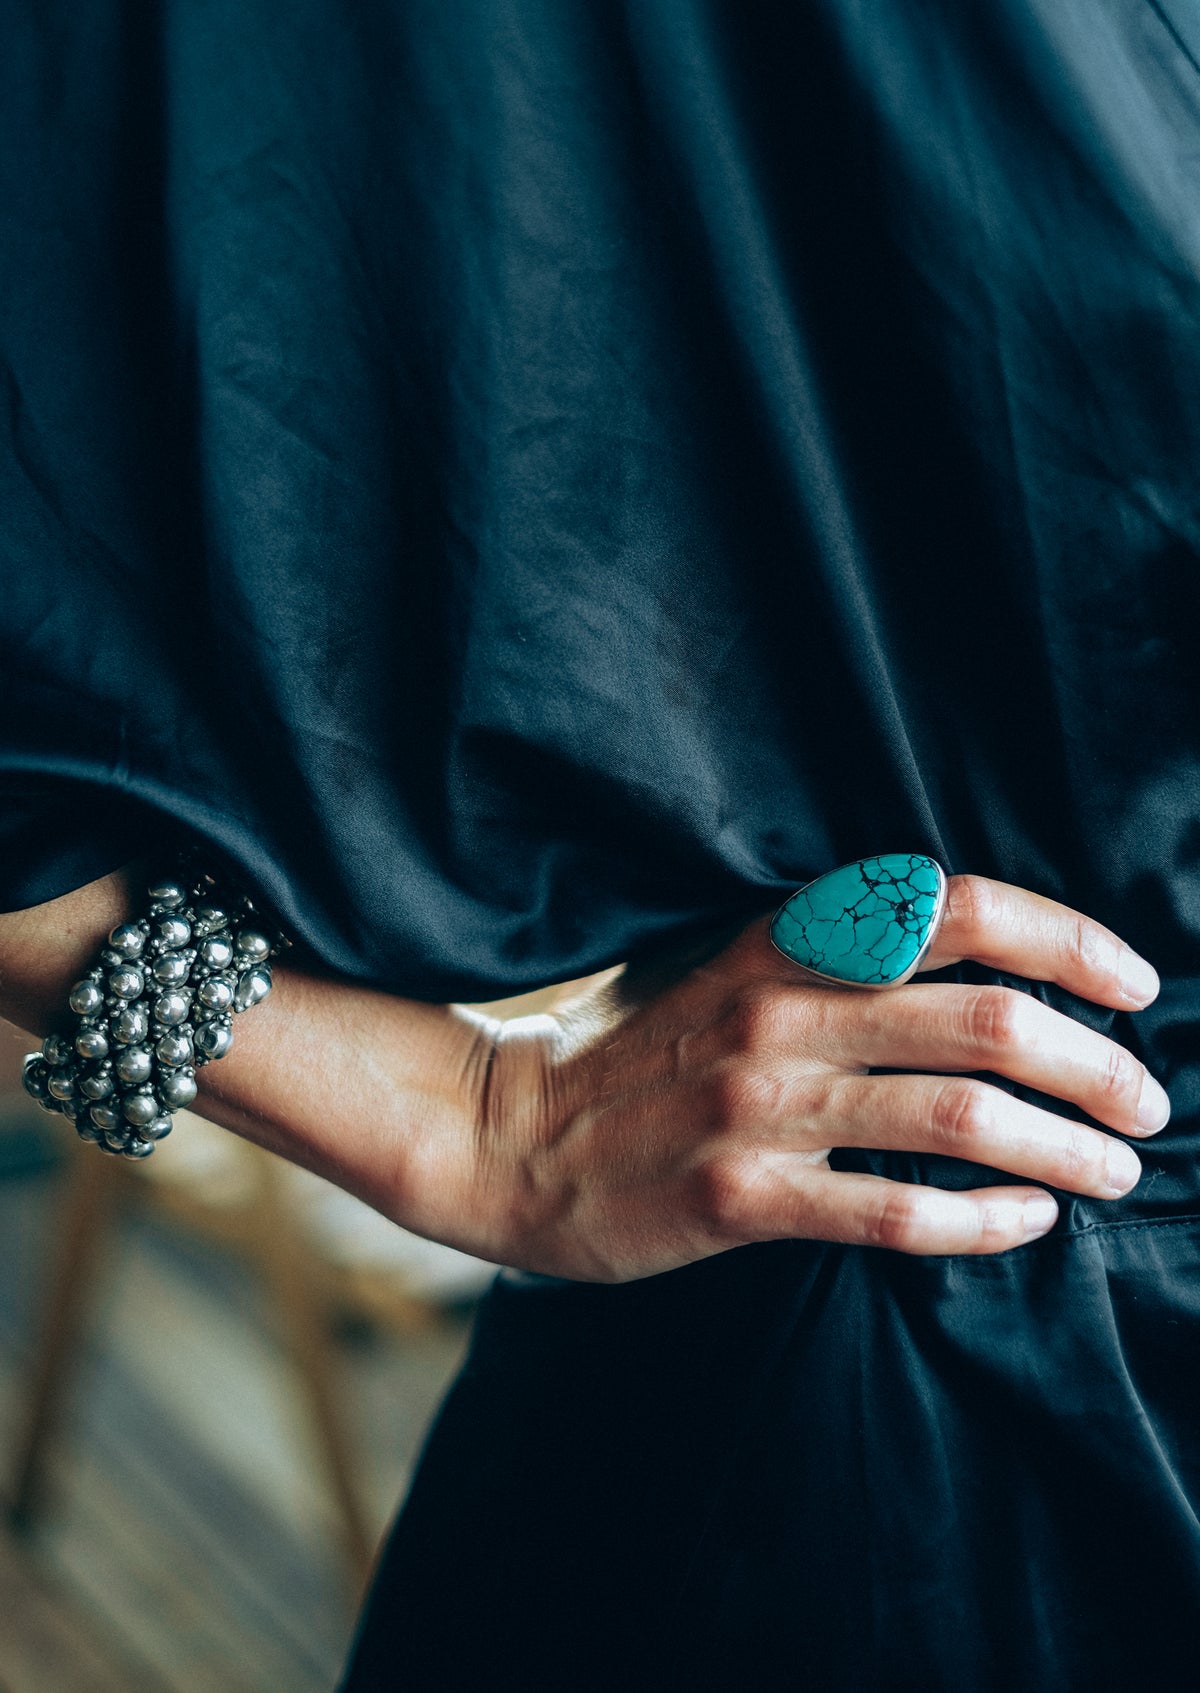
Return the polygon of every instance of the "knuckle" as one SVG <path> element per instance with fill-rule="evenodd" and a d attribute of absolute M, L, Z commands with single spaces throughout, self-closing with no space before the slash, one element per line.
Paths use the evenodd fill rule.
<path fill-rule="evenodd" d="M 743 1078 L 734 1066 L 727 1064 L 713 1073 L 708 1085 L 708 1114 L 713 1128 L 720 1132 L 729 1132 L 740 1122 L 742 1116 L 744 1093 Z"/>
<path fill-rule="evenodd" d="M 1086 918 L 1078 914 L 1074 914 L 1068 926 L 1066 949 L 1073 961 L 1087 969 L 1093 965 L 1095 958 L 1095 948 L 1092 927 Z"/>
<path fill-rule="evenodd" d="M 743 1118 L 748 1127 L 774 1117 L 779 1113 L 785 1089 L 782 1079 L 756 1070 L 750 1070 L 741 1074 L 740 1083 Z"/>
<path fill-rule="evenodd" d="M 1010 1204 L 991 1203 L 985 1200 L 979 1205 L 979 1226 L 978 1249 L 981 1253 L 990 1253 L 1003 1250 L 1019 1242 L 1023 1233 L 1020 1214 L 1016 1208 Z"/>
<path fill-rule="evenodd" d="M 1081 1126 L 1069 1130 L 1062 1143 L 1058 1156 L 1059 1177 L 1057 1185 L 1075 1191 L 1089 1189 L 1095 1185 L 1106 1185 L 1106 1159 L 1104 1139 L 1095 1132 Z"/>
<path fill-rule="evenodd" d="M 843 1089 L 843 1077 L 819 1072 L 807 1076 L 789 1089 L 790 1114 L 794 1120 L 818 1128 L 837 1113 Z"/>
<path fill-rule="evenodd" d="M 807 1049 L 821 1051 L 837 1050 L 844 1040 L 848 1025 L 855 1019 L 863 1020 L 875 1009 L 874 1002 L 879 996 L 854 991 L 815 990 L 789 1005 L 789 1039 L 794 1047 L 802 1044 Z"/>
<path fill-rule="evenodd" d="M 1105 1101 L 1118 1108 L 1137 1101 L 1141 1092 L 1143 1068 L 1129 1051 L 1115 1043 L 1110 1043 L 1100 1075 L 1100 1094 Z"/>
<path fill-rule="evenodd" d="M 990 986 L 978 989 L 971 997 L 966 1008 L 967 1035 L 970 1045 L 984 1055 L 1010 1054 L 1023 1045 L 1027 1038 L 1029 1008 L 1023 995 L 1010 988 Z"/>
<path fill-rule="evenodd" d="M 696 1178 L 696 1208 L 700 1221 L 713 1234 L 723 1238 L 737 1237 L 744 1233 L 744 1224 L 750 1208 L 753 1184 L 743 1163 L 736 1159 L 716 1157 L 709 1160 L 698 1170 Z"/>
<path fill-rule="evenodd" d="M 1087 977 L 1114 975 L 1116 964 L 1116 947 L 1109 935 L 1094 922 L 1082 914 L 1074 913 L 1067 927 L 1066 951 L 1068 962 Z"/>
<path fill-rule="evenodd" d="M 751 1127 L 778 1114 L 784 1085 L 780 1079 L 763 1073 L 743 1063 L 727 1062 L 714 1072 L 709 1083 L 709 1113 L 712 1127 L 721 1133 L 728 1134 Z"/>
<path fill-rule="evenodd" d="M 777 990 L 758 989 L 741 994 L 734 1002 L 725 1020 L 724 1038 L 727 1050 L 735 1054 L 754 1056 L 776 1047 L 784 1040 L 788 1021 L 786 1005 Z"/>
<path fill-rule="evenodd" d="M 868 1230 L 868 1243 L 885 1249 L 911 1252 L 916 1250 L 921 1220 L 921 1198 L 919 1188 L 897 1184 L 894 1190 L 887 1195 L 869 1219 Z"/>
<path fill-rule="evenodd" d="M 952 1149 L 973 1146 L 991 1126 L 993 1114 L 988 1095 L 983 1085 L 968 1079 L 957 1079 L 946 1082 L 938 1088 L 932 1103 L 932 1126 L 937 1139 Z"/>
<path fill-rule="evenodd" d="M 970 873 L 951 878 L 947 892 L 948 916 L 953 918 L 955 925 L 970 934 L 976 934 L 991 929 L 997 921 L 1000 899 L 994 885 L 985 878 Z"/>

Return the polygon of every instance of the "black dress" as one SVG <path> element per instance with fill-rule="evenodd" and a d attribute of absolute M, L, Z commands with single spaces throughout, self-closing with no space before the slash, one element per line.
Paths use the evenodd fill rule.
<path fill-rule="evenodd" d="M 1002 1257 L 912 1260 L 883 1252 L 779 1242 L 619 1289 L 503 1275 L 381 1569 L 346 1688 L 463 1689 L 1092 1689 L 1191 1685 L 1200 1619 L 1200 1170 L 1200 24 L 1189 0 L 517 0 L 158 0 L 13 0 L 0 56 L 0 613 L 0 896 L 13 908 L 68 890 L 182 828 L 233 858 L 325 968 L 420 999 L 479 998 L 585 972 L 764 910 L 798 882 L 864 853 L 910 849 L 1059 898 L 1111 925 L 1160 967 L 1164 992 L 1138 1017 L 1113 1016 L 1040 984 L 1016 983 L 1128 1044 L 1170 1088 L 1175 1115 L 1129 1198 L 1110 1205 L 1066 1195 L 1048 1238 Z M 843 1163 L 943 1185 L 1004 1178 L 931 1158 L 859 1153 Z"/>

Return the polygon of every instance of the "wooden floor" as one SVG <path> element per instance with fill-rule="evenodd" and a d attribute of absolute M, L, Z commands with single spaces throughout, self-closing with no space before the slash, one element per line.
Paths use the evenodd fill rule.
<path fill-rule="evenodd" d="M 0 1532 L 0 1693 L 330 1693 L 354 1625 L 334 1517 L 315 1457 L 308 1418 L 253 1279 L 222 1255 L 147 1217 L 126 1219 L 100 1272 L 45 1512 L 21 1541 Z M 426 1429 L 465 1351 L 470 1320 L 462 1313 L 412 1337 L 343 1349 L 344 1410 L 355 1435 L 363 1501 L 380 1536 L 402 1497 Z M 30 1157 L 21 1176 L 20 1140 L 5 1135 L 4 1118 L 16 1105 L 30 1118 L 17 1078 L 28 1038 L 0 1022 L 0 1507 L 8 1480 L 3 1468 L 19 1424 L 25 1368 L 55 1230 L 58 1174 Z M 576 982 L 486 1007 L 501 1017 L 543 1010 L 590 984 Z M 53 1147 L 56 1128 L 34 1110 L 35 1139 Z"/>
<path fill-rule="evenodd" d="M 79 1611 L 68 1596 L 35 1572 L 6 1536 L 0 1535 L 0 1693 L 109 1693 L 127 1693 L 135 1687 L 143 1693 L 159 1693 L 162 1684 L 144 1679 L 144 1667 L 124 1659 L 113 1643 L 102 1639 L 93 1620 Z"/>
<path fill-rule="evenodd" d="M 136 1217 L 125 1223 L 101 1274 L 46 1511 L 26 1541 L 0 1538 L 0 1693 L 105 1693 L 118 1687 L 144 1693 L 329 1693 L 344 1654 L 352 1623 L 332 1513 L 314 1461 L 308 1424 L 251 1278 L 213 1251 Z M 464 1350 L 466 1320 L 451 1321 L 425 1335 L 343 1349 L 346 1403 L 361 1452 L 365 1498 L 381 1533 L 401 1493 L 427 1423 Z M 9 1449 L 54 1213 L 56 1174 L 34 1170 L 0 1180 L 0 1455 Z"/>

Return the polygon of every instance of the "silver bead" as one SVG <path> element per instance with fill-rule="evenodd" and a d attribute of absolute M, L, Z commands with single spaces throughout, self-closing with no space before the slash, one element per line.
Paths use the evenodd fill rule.
<path fill-rule="evenodd" d="M 145 989 L 145 979 L 142 971 L 132 965 L 125 965 L 111 972 L 108 983 L 111 993 L 124 1000 L 134 1000 L 141 996 Z"/>
<path fill-rule="evenodd" d="M 48 1094 L 48 1069 L 42 1056 L 35 1054 L 29 1056 L 24 1063 L 22 1080 L 25 1091 L 35 1099 L 45 1099 Z"/>
<path fill-rule="evenodd" d="M 95 982 L 90 980 L 83 980 L 74 987 L 69 997 L 69 1004 L 73 1012 L 81 1016 L 86 1016 L 97 1010 L 102 1006 L 104 998 L 103 992 Z"/>
<path fill-rule="evenodd" d="M 103 1136 L 103 1144 L 111 1151 L 116 1153 L 123 1152 L 127 1144 L 127 1132 L 123 1129 L 118 1127 L 105 1130 Z"/>
<path fill-rule="evenodd" d="M 101 1103 L 91 1105 L 89 1113 L 90 1119 L 97 1128 L 103 1131 L 109 1131 L 116 1128 L 120 1120 L 118 1112 L 114 1106 Z"/>
<path fill-rule="evenodd" d="M 189 963 L 186 957 L 178 953 L 166 953 L 158 958 L 153 967 L 154 975 L 158 982 L 166 986 L 174 986 L 185 982 L 189 973 Z"/>
<path fill-rule="evenodd" d="M 128 1085 L 137 1085 L 149 1079 L 152 1069 L 151 1055 L 146 1048 L 139 1046 L 131 1046 L 120 1052 L 115 1061 L 115 1070 L 121 1081 Z"/>
<path fill-rule="evenodd" d="M 50 1112 L 58 1113 L 59 1109 L 59 1102 L 48 1096 L 39 1096 L 37 1102 L 41 1108 Z"/>
<path fill-rule="evenodd" d="M 158 1141 L 170 1134 L 173 1126 L 171 1116 L 164 1114 L 160 1114 L 140 1129 L 140 1134 L 146 1139 L 152 1141 Z"/>
<path fill-rule="evenodd" d="M 198 990 L 198 998 L 203 1005 L 211 1010 L 222 1011 L 227 1010 L 233 1002 L 234 995 L 233 989 L 227 980 L 217 977 L 205 981 Z"/>
<path fill-rule="evenodd" d="M 151 885 L 147 890 L 151 902 L 173 909 L 185 903 L 187 896 L 185 887 L 174 879 L 163 879 Z"/>
<path fill-rule="evenodd" d="M 214 936 L 204 941 L 200 949 L 200 956 L 203 963 L 211 969 L 225 969 L 233 959 L 233 948 L 226 936 Z"/>
<path fill-rule="evenodd" d="M 175 916 L 168 916 L 159 920 L 156 926 L 158 936 L 162 944 L 168 948 L 175 949 L 185 946 L 191 936 L 191 926 L 185 919 Z"/>
<path fill-rule="evenodd" d="M 189 1001 L 186 996 L 176 991 L 170 991 L 160 995 L 153 1003 L 154 1018 L 161 1024 L 172 1027 L 182 1023 L 186 1020 L 189 1010 Z"/>
<path fill-rule="evenodd" d="M 101 1131 L 91 1122 L 89 1116 L 80 1116 L 76 1121 L 76 1133 L 82 1141 L 95 1142 L 99 1140 Z"/>
<path fill-rule="evenodd" d="M 237 951 L 251 962 L 262 962 L 269 957 L 271 950 L 270 942 L 261 932 L 249 929 L 239 931 L 236 940 Z"/>
<path fill-rule="evenodd" d="M 88 1027 L 81 1030 L 75 1040 L 75 1050 L 79 1056 L 88 1060 L 100 1060 L 108 1056 L 109 1048 L 109 1041 L 103 1030 L 97 1027 Z"/>
<path fill-rule="evenodd" d="M 162 1077 L 158 1085 L 158 1092 L 162 1102 L 172 1110 L 183 1108 L 191 1104 L 197 1093 L 197 1084 L 191 1072 L 187 1070 L 181 1070 Z"/>
<path fill-rule="evenodd" d="M 52 1066 L 60 1066 L 68 1062 L 72 1054 L 72 1045 L 69 1039 L 59 1034 L 52 1034 L 43 1042 L 42 1053 L 48 1064 Z"/>
<path fill-rule="evenodd" d="M 84 1108 L 78 1101 L 72 1099 L 59 1102 L 59 1110 L 61 1114 L 73 1120 L 79 1115 Z"/>
<path fill-rule="evenodd" d="M 211 935 L 227 927 L 228 915 L 220 908 L 206 903 L 196 906 L 195 915 L 195 933 L 201 937 Z"/>
<path fill-rule="evenodd" d="M 80 1082 L 80 1089 L 89 1100 L 98 1101 L 107 1098 L 113 1091 L 113 1083 L 111 1075 L 104 1071 L 83 1076 Z"/>
<path fill-rule="evenodd" d="M 153 1143 L 134 1137 L 123 1148 L 123 1153 L 126 1158 L 135 1159 L 145 1158 L 153 1152 Z"/>
<path fill-rule="evenodd" d="M 51 1097 L 60 1102 L 69 1100 L 73 1097 L 75 1089 L 75 1080 L 71 1071 L 59 1070 L 51 1073 L 47 1082 L 47 1090 Z"/>
<path fill-rule="evenodd" d="M 163 1034 L 156 1043 L 155 1050 L 160 1063 L 169 1067 L 178 1067 L 189 1063 L 194 1055 L 190 1039 L 183 1033 L 172 1031 Z"/>
<path fill-rule="evenodd" d="M 205 1023 L 196 1030 L 195 1043 L 198 1051 L 211 1060 L 219 1059 L 227 1053 L 232 1045 L 232 1031 L 222 1023 Z"/>
<path fill-rule="evenodd" d="M 141 956 L 145 943 L 145 936 L 138 925 L 131 923 L 123 923 L 114 928 L 109 935 L 109 940 L 112 950 L 117 953 L 124 959 L 133 959 Z"/>
<path fill-rule="evenodd" d="M 269 968 L 260 966 L 243 974 L 238 983 L 234 1004 L 237 1011 L 243 1011 L 259 1003 L 269 995 L 272 985 L 272 978 Z"/>
<path fill-rule="evenodd" d="M 144 1093 L 134 1093 L 125 1098 L 123 1105 L 123 1113 L 126 1120 L 136 1128 L 140 1128 L 154 1120 L 158 1113 L 158 1105 L 153 1097 Z"/>
<path fill-rule="evenodd" d="M 149 1030 L 148 1018 L 144 1009 L 140 1006 L 130 1006 L 119 1012 L 111 1021 L 110 1026 L 113 1037 L 118 1043 L 125 1045 L 133 1045 L 145 1040 Z"/>

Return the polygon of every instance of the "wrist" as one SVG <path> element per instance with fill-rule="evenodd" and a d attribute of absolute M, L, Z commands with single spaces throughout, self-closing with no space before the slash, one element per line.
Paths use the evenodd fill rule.
<path fill-rule="evenodd" d="M 403 1225 L 478 1248 L 477 1179 L 486 1144 L 482 1129 L 498 1023 L 465 1008 L 422 1004 L 276 965 L 274 993 L 237 1021 L 234 1043 L 226 1057 L 197 1069 L 195 1111 L 337 1183 Z M 66 1030 L 72 1021 L 67 1002 L 73 986 L 88 973 L 112 928 L 137 916 L 140 894 L 139 867 L 131 867 L 41 906 L 0 916 L 0 1014 L 38 1036 Z"/>
<path fill-rule="evenodd" d="M 198 1072 L 199 1095 L 193 1109 L 230 1130 L 329 1179 L 401 1225 L 441 1238 L 463 1223 L 468 1184 L 460 1178 L 477 1145 L 478 1102 L 486 1084 L 490 1041 L 479 1020 L 457 1008 L 408 1001 L 342 981 L 323 979 L 291 967 L 277 969 L 272 997 L 238 1021 L 236 1040 L 228 1056 Z"/>
<path fill-rule="evenodd" d="M 63 1023 L 72 986 L 90 968 L 109 931 L 132 913 L 135 868 L 127 867 L 56 899 L 24 910 L 0 915 L 0 1016 L 41 1038 Z"/>

